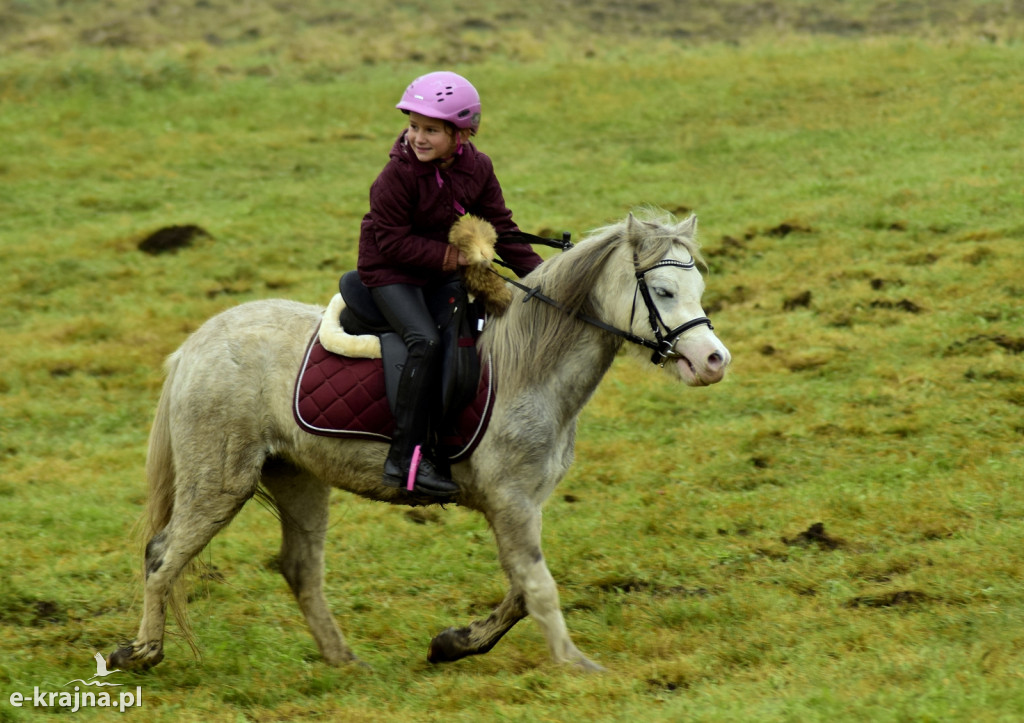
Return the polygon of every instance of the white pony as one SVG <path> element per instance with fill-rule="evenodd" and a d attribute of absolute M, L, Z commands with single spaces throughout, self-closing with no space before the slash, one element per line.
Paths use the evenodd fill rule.
<path fill-rule="evenodd" d="M 695 239 L 696 218 L 639 220 L 631 214 L 625 221 L 597 230 L 571 250 L 547 261 L 524 280 L 505 315 L 490 320 L 479 340 L 479 350 L 492 357 L 496 395 L 488 429 L 470 458 L 453 466 L 452 474 L 460 489 L 456 504 L 482 512 L 493 530 L 509 585 L 508 594 L 488 618 L 438 633 L 430 644 L 428 660 L 440 663 L 486 652 L 517 622 L 529 614 L 541 627 L 554 661 L 600 670 L 571 641 L 560 609 L 558 593 L 541 549 L 541 507 L 572 463 L 577 418 L 625 341 L 647 350 L 670 378 L 695 387 L 721 382 L 731 359 L 701 309 L 704 280 L 696 265 L 702 262 Z M 147 465 L 149 487 L 144 609 L 136 639 L 108 656 L 109 668 L 146 668 L 161 662 L 167 602 L 191 645 L 195 646 L 184 610 L 181 572 L 258 490 L 276 504 L 283 531 L 280 565 L 325 661 L 335 665 L 357 660 L 331 615 L 322 587 L 330 485 L 365 497 L 400 504 L 424 504 L 423 498 L 380 484 L 387 443 L 315 436 L 298 429 L 292 414 L 292 388 L 308 342 L 321 321 L 323 309 L 280 299 L 245 303 L 210 319 L 171 355 L 150 438 Z"/>

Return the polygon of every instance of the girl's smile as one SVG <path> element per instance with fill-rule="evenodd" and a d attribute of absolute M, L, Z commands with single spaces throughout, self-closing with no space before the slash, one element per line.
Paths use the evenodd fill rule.
<path fill-rule="evenodd" d="M 448 159 L 454 155 L 456 147 L 456 138 L 444 121 L 427 117 L 415 112 L 410 112 L 407 136 L 407 142 L 420 162 L 429 162 Z"/>

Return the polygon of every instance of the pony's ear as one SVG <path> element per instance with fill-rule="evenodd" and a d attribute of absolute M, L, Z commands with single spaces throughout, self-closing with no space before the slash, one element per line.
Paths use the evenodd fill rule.
<path fill-rule="evenodd" d="M 625 223 L 625 238 L 631 246 L 636 247 L 644 237 L 641 226 L 641 222 L 636 219 L 632 212 L 630 212 Z"/>
<path fill-rule="evenodd" d="M 697 230 L 697 216 L 692 213 L 689 217 L 678 224 L 675 229 L 676 235 L 695 237 Z"/>

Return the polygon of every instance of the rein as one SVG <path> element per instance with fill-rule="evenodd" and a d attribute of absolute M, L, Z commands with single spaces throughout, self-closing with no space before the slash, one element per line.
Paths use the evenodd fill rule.
<path fill-rule="evenodd" d="M 640 293 L 648 312 L 648 317 L 655 339 L 651 340 L 618 328 L 589 315 L 577 313 L 575 318 L 635 344 L 652 350 L 650 362 L 663 367 L 667 359 L 683 357 L 673 350 L 678 337 L 697 326 L 705 325 L 710 329 L 714 329 L 709 317 L 703 316 L 694 318 L 672 330 L 665 324 L 654 302 L 645 278 L 647 273 L 657 268 L 673 266 L 692 271 L 696 265 L 693 259 L 688 262 L 672 260 L 662 260 L 645 269 L 640 269 L 636 252 L 633 257 L 635 275 L 637 282 L 631 315 L 631 324 L 636 311 L 636 294 Z M 490 266 L 490 271 L 526 293 L 523 304 L 535 298 L 568 314 L 573 313 L 561 303 L 543 294 L 538 287 L 529 287 L 496 271 Z M 562 240 L 547 239 L 520 232 L 512 239 L 525 243 L 539 243 L 566 251 L 573 248 L 569 232 L 564 232 Z M 495 258 L 496 263 L 509 268 L 507 264 Z"/>

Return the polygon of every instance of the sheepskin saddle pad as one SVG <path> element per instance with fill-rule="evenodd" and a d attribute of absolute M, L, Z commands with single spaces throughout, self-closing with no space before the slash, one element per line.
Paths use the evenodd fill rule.
<path fill-rule="evenodd" d="M 293 406 L 294 417 L 300 428 L 309 433 L 321 436 L 375 440 L 389 442 L 394 431 L 394 418 L 388 401 L 380 340 L 378 336 L 347 334 L 339 322 L 345 303 L 340 294 L 335 296 L 325 313 L 320 326 L 310 341 L 295 383 Z M 475 398 L 461 411 L 451 429 L 442 430 L 439 453 L 445 454 L 452 463 L 467 458 L 479 443 L 487 426 L 495 394 L 490 359 L 481 360 L 481 372 Z"/>

